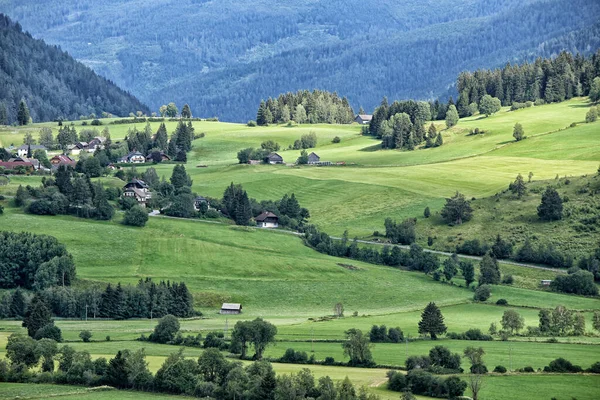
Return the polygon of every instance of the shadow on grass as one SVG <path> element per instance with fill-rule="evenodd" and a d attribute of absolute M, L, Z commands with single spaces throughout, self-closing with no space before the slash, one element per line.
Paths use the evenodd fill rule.
<path fill-rule="evenodd" d="M 373 152 L 377 151 L 382 150 L 382 148 L 381 144 L 378 144 L 366 147 L 365 147 L 359 150 L 359 151 L 366 152 Z"/>

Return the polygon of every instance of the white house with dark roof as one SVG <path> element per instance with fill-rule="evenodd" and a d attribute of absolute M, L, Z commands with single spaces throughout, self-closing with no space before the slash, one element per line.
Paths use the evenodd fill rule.
<path fill-rule="evenodd" d="M 29 149 L 30 147 L 32 155 L 32 157 L 35 150 L 42 150 L 46 152 L 47 152 L 47 150 L 45 146 L 41 145 L 28 145 L 24 144 L 17 148 L 17 155 L 20 157 L 27 157 Z"/>
<path fill-rule="evenodd" d="M 258 227 L 267 228 L 278 228 L 278 217 L 274 213 L 266 211 L 262 213 L 258 216 L 255 219 L 256 222 Z"/>

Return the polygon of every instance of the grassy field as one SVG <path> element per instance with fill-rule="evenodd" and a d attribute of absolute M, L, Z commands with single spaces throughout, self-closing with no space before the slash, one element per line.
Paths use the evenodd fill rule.
<path fill-rule="evenodd" d="M 505 109 L 490 118 L 473 117 L 462 119 L 456 127 L 443 131 L 444 146 L 407 152 L 381 149 L 376 139 L 360 136 L 360 126 L 319 125 L 254 127 L 205 121 L 194 123 L 196 133 L 205 132 L 206 136 L 195 141 L 187 166 L 196 193 L 219 198 L 230 182 L 241 183 L 252 198 L 275 199 L 292 192 L 311 213 L 311 221 L 330 234 L 339 235 L 348 228 L 350 236 L 368 237 L 376 230 L 383 231 L 384 218 L 418 217 L 418 242 L 425 243 L 428 236 L 436 237 L 432 248 L 450 250 L 466 238 L 490 239 L 498 232 L 519 244 L 528 234 L 553 240 L 563 249 L 585 254 L 599 244 L 599 232 L 575 232 L 586 208 L 598 207 L 596 198 L 582 192 L 583 187 L 594 188 L 600 181 L 594 174 L 600 161 L 600 122 L 565 129 L 573 122 L 581 123 L 588 108 L 586 99 L 575 99 L 567 102 L 511 112 Z M 585 368 L 600 360 L 600 339 L 592 334 L 591 311 L 600 309 L 599 299 L 556 294 L 539 289 L 539 279 L 553 279 L 557 273 L 502 264 L 502 273 L 514 275 L 514 286 L 493 286 L 491 299 L 485 303 L 472 303 L 472 293 L 457 276 L 454 285 L 438 282 L 423 274 L 329 257 L 308 249 L 298 237 L 284 233 L 199 221 L 152 218 L 144 229 L 121 226 L 119 214 L 110 223 L 63 217 L 33 217 L 11 207 L 9 200 L 2 201 L 6 211 L 0 218 L 0 229 L 55 235 L 74 256 L 80 285 L 92 282 L 134 283 L 141 278 L 185 280 L 205 318 L 182 321 L 182 332 L 192 334 L 232 328 L 237 320 L 262 316 L 278 326 L 278 342 L 266 355 L 279 358 L 287 348 L 314 352 L 318 360 L 330 356 L 344 360 L 340 343 L 309 342 L 315 340 L 343 340 L 345 330 L 355 327 L 367 332 L 372 325 L 400 326 L 408 337 L 418 337 L 417 326 L 422 308 L 431 300 L 441 306 L 449 332 L 461 332 L 474 327 L 486 332 L 491 322 L 499 323 L 505 308 L 493 304 L 502 297 L 524 317 L 526 325 L 537 326 L 539 309 L 562 305 L 585 312 L 588 337 L 559 338 L 560 343 L 544 343 L 546 338 L 516 338 L 508 342 L 417 341 L 407 344 L 377 344 L 373 350 L 375 361 L 384 364 L 403 364 L 407 355 L 426 354 L 433 345 L 442 344 L 459 353 L 469 345 L 485 347 L 488 368 L 500 364 L 509 367 L 511 354 L 513 369 L 529 365 L 539 369 L 560 355 Z M 166 356 L 178 348 L 134 341 L 138 336 L 151 332 L 157 321 L 89 321 L 56 321 L 70 345 L 79 350 L 88 350 L 95 357 L 111 357 L 120 349 L 146 348 L 151 369 L 156 372 Z M 485 399 L 508 398 L 565 398 L 592 399 L 600 382 L 597 376 L 532 375 L 488 376 L 484 391 Z M 317 151 L 322 160 L 344 161 L 347 165 L 334 167 L 237 165 L 236 152 L 245 147 L 258 147 L 263 140 L 274 140 L 286 148 L 302 135 L 312 131 L 318 135 Z M 540 194 L 535 192 L 550 182 L 571 201 L 564 204 L 569 216 L 561 223 L 539 224 L 534 216 Z M 356 383 L 368 385 L 385 399 L 397 399 L 399 395 L 384 391 L 385 370 L 311 366 L 317 376 L 328 375 L 340 380 L 347 375 Z M 475 219 L 459 227 L 446 227 L 437 214 L 445 199 L 458 190 L 474 200 Z M 530 193 L 520 201 L 508 194 L 500 194 L 519 172 L 525 176 L 531 171 L 534 175 Z M 55 124 L 41 124 L 24 128 L 0 128 L 0 145 L 21 144 L 24 133 Z M 12 196 L 19 185 L 39 185 L 40 177 L 14 176 L 8 186 L 0 186 L 0 194 Z M 245 314 L 238 316 L 222 316 L 217 313 L 221 302 L 243 302 Z M 0 346 L 3 350 L 9 333 L 22 330 L 17 321 L 0 321 Z M 346 318 L 315 322 L 308 319 L 330 315 L 336 302 L 344 303 Z M 108 125 L 113 141 L 121 140 L 134 125 Z M 512 128 L 515 122 L 523 123 L 527 139 L 517 144 L 512 139 Z M 7 398 L 26 395 L 35 398 L 38 386 L 26 389 L 13 386 Z M 109 392 L 87 393 L 62 393 L 74 398 L 100 398 Z M 91 344 L 80 343 L 78 333 L 85 328 L 94 333 Z M 276 363 L 275 370 L 285 373 L 298 371 L 302 366 Z M 300 151 L 283 149 L 280 153 L 288 163 L 296 160 Z M 159 174 L 169 178 L 173 165 L 156 165 Z M 120 186 L 119 179 L 100 178 L 106 186 Z M 486 131 L 482 136 L 467 136 L 475 126 Z M 187 348 L 186 355 L 196 358 L 203 350 Z M 433 218 L 421 218 L 425 206 L 432 208 Z M 357 270 L 345 269 L 340 263 L 351 263 Z M 167 122 L 167 130 L 174 131 L 176 122 Z M 331 143 L 335 136 L 341 137 L 341 143 Z M 47 390 L 66 390 L 57 386 Z"/>

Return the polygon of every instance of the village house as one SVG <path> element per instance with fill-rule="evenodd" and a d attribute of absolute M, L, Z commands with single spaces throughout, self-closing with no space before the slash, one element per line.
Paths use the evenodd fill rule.
<path fill-rule="evenodd" d="M 170 161 L 171 159 L 168 155 L 163 152 L 160 152 L 160 162 L 166 161 Z M 146 161 L 147 163 L 151 163 L 154 162 L 153 155 L 155 153 L 151 153 L 146 157 Z"/>
<path fill-rule="evenodd" d="M 42 151 L 47 152 L 46 146 L 40 145 L 26 145 L 24 144 L 17 148 L 17 155 L 20 157 L 27 157 L 30 148 L 31 152 L 31 156 L 37 150 L 44 150 Z"/>
<path fill-rule="evenodd" d="M 134 179 L 129 182 L 123 187 L 123 192 L 122 196 L 125 198 L 133 198 L 137 201 L 140 206 L 145 207 L 148 201 L 152 198 L 152 194 L 150 190 L 148 185 L 143 181 L 138 179 Z"/>
<path fill-rule="evenodd" d="M 320 158 L 316 153 L 312 152 L 308 155 L 308 164 L 317 164 L 320 162 Z"/>
<path fill-rule="evenodd" d="M 199 211 L 201 209 L 202 205 L 202 204 L 206 204 L 207 207 L 210 208 L 210 204 L 208 200 L 205 197 L 201 196 L 197 196 L 194 201 L 194 207 L 196 211 Z"/>
<path fill-rule="evenodd" d="M 220 314 L 240 314 L 242 311 L 242 305 L 237 303 L 223 303 L 220 312 Z"/>
<path fill-rule="evenodd" d="M 141 153 L 136 151 L 133 151 L 128 154 L 120 159 L 121 164 L 122 163 L 135 163 L 133 164 L 139 163 L 143 163 L 146 161 L 146 157 Z"/>
<path fill-rule="evenodd" d="M 53 157 L 49 160 L 52 165 L 53 170 L 54 169 L 58 169 L 60 166 L 64 165 L 69 166 L 74 168 L 76 164 L 75 160 L 68 156 L 63 154 L 64 155 L 57 155 Z"/>
<path fill-rule="evenodd" d="M 283 158 L 278 154 L 276 153 L 272 153 L 267 156 L 267 157 L 269 164 L 283 164 L 284 162 Z"/>
<path fill-rule="evenodd" d="M 270 212 L 267 211 L 262 213 L 258 216 L 255 218 L 258 227 L 267 228 L 278 228 L 278 218 L 274 213 Z"/>
<path fill-rule="evenodd" d="M 88 152 L 94 152 L 98 149 L 103 149 L 104 147 L 104 143 L 107 139 L 103 137 L 94 137 L 88 144 Z"/>
<path fill-rule="evenodd" d="M 358 124 L 365 125 L 370 123 L 372 119 L 372 115 L 362 114 L 360 114 L 356 116 L 355 120 Z"/>
<path fill-rule="evenodd" d="M 7 162 L 0 161 L 0 169 L 4 169 L 10 171 L 14 171 L 22 168 L 29 172 L 34 172 L 35 168 L 33 164 L 29 162 L 19 161 L 5 161 Z"/>

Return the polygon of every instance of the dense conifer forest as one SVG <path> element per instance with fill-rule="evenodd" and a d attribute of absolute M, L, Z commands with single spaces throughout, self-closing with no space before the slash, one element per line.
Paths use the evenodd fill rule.
<path fill-rule="evenodd" d="M 20 107 L 26 103 L 31 119 L 36 122 L 60 119 L 77 119 L 82 115 L 88 117 L 92 114 L 99 117 L 106 114 L 123 115 L 138 111 L 149 112 L 148 108 L 132 95 L 114 85 L 111 81 L 99 76 L 89 68 L 73 59 L 70 55 L 55 46 L 49 46 L 44 41 L 34 39 L 30 34 L 23 31 L 20 23 L 11 21 L 7 16 L 0 14 L 0 113 L 1 123 L 8 124 L 19 122 L 22 126 Z"/>
<path fill-rule="evenodd" d="M 374 0 L 367 4 L 359 0 L 318 2 L 297 0 L 282 5 L 274 0 L 254 0 L 241 5 L 239 1 L 166 0 L 159 7 L 153 3 L 100 0 L 91 4 L 82 0 L 23 0 L 18 2 L 0 2 L 0 11 L 8 14 L 36 36 L 62 47 L 99 73 L 135 94 L 157 112 L 160 105 L 173 101 L 178 104 L 189 103 L 197 116 L 206 117 L 218 116 L 221 120 L 245 122 L 256 117 L 256 108 L 260 101 L 284 92 L 315 88 L 331 91 L 347 97 L 355 111 L 362 107 L 368 112 L 373 111 L 384 95 L 391 99 L 429 99 L 453 95 L 456 100 L 455 78 L 461 71 L 501 67 L 508 61 L 516 63 L 557 55 L 562 50 L 589 54 L 600 46 L 600 3 L 592 0 L 474 0 L 462 3 L 449 0 L 410 0 L 399 3 L 389 0 Z"/>

